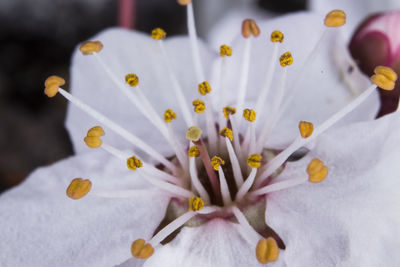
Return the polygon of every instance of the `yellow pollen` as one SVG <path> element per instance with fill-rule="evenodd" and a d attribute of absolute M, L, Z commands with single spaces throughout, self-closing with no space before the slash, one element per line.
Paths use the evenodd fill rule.
<path fill-rule="evenodd" d="M 204 113 L 205 109 L 206 109 L 205 102 L 201 100 L 197 99 L 192 102 L 192 103 L 194 107 L 194 111 L 199 114 Z"/>
<path fill-rule="evenodd" d="M 202 132 L 202 131 L 199 127 L 195 126 L 190 126 L 186 133 L 186 139 L 190 140 L 195 142 L 199 140 L 201 136 Z"/>
<path fill-rule="evenodd" d="M 81 178 L 76 178 L 72 180 L 66 191 L 66 195 L 70 198 L 75 200 L 80 199 L 83 197 L 87 195 L 90 190 L 92 185 L 90 180 L 86 179 L 85 180 Z"/>
<path fill-rule="evenodd" d="M 344 11 L 340 10 L 331 10 L 326 16 L 324 20 L 324 24 L 328 27 L 338 27 L 344 25 L 346 22 L 346 15 Z"/>
<path fill-rule="evenodd" d="M 97 53 L 101 51 L 103 47 L 103 44 L 99 41 L 87 41 L 82 44 L 79 49 L 82 53 L 84 55 L 90 55 L 94 53 Z"/>
<path fill-rule="evenodd" d="M 133 257 L 141 259 L 146 259 L 152 256 L 154 252 L 154 248 L 151 245 L 151 244 L 145 242 L 145 240 L 141 239 L 137 239 L 139 240 L 134 241 L 131 246 L 131 253 Z"/>
<path fill-rule="evenodd" d="M 299 123 L 299 127 L 300 133 L 302 137 L 303 138 L 307 138 L 311 136 L 313 132 L 314 128 L 313 124 L 311 122 L 301 121 Z"/>
<path fill-rule="evenodd" d="M 125 77 L 125 82 L 128 84 L 132 87 L 136 87 L 139 83 L 139 79 L 137 75 L 135 74 L 127 74 Z"/>
<path fill-rule="evenodd" d="M 224 117 L 227 119 L 229 118 L 229 115 L 232 115 L 236 113 L 236 108 L 230 107 L 231 106 L 227 106 L 223 108 Z"/>
<path fill-rule="evenodd" d="M 44 92 L 49 98 L 53 97 L 57 94 L 58 90 L 59 87 L 64 85 L 65 84 L 65 80 L 63 78 L 54 75 L 49 77 L 45 80 L 45 87 Z"/>
<path fill-rule="evenodd" d="M 99 138 L 105 134 L 103 129 L 99 126 L 95 126 L 88 130 L 87 135 L 84 139 L 84 141 L 88 147 L 93 148 L 97 148 L 101 146 L 102 144 L 102 140 Z"/>
<path fill-rule="evenodd" d="M 193 1 L 191 0 L 177 0 L 178 4 L 183 5 L 181 6 L 185 6 L 191 3 Z"/>
<path fill-rule="evenodd" d="M 226 127 L 224 128 L 219 132 L 221 136 L 229 138 L 232 142 L 233 140 L 233 134 L 232 130 Z"/>
<path fill-rule="evenodd" d="M 204 96 L 205 95 L 211 92 L 212 89 L 211 88 L 210 83 L 209 85 L 208 81 L 204 81 L 204 82 L 199 84 L 198 86 L 198 90 L 200 94 Z"/>
<path fill-rule="evenodd" d="M 151 37 L 156 40 L 161 40 L 166 38 L 166 33 L 163 29 L 159 28 L 154 28 L 156 29 L 153 29 L 151 33 Z"/>
<path fill-rule="evenodd" d="M 279 249 L 277 244 L 274 238 L 270 237 L 266 238 L 268 239 L 261 239 L 258 243 L 256 249 L 256 256 L 259 262 L 263 264 L 276 261 L 278 259 L 279 255 Z"/>
<path fill-rule="evenodd" d="M 140 159 L 139 159 L 135 156 L 133 156 L 127 159 L 127 167 L 131 170 L 137 170 L 137 169 L 142 167 L 143 165 L 143 164 Z"/>
<path fill-rule="evenodd" d="M 198 157 L 200 155 L 200 151 L 198 147 L 197 146 L 193 146 L 189 148 L 188 153 L 189 157 Z"/>
<path fill-rule="evenodd" d="M 283 67 L 285 67 L 292 64 L 293 62 L 293 58 L 291 53 L 289 52 L 284 52 L 286 53 L 282 54 L 279 60 L 280 60 L 280 65 Z"/>
<path fill-rule="evenodd" d="M 259 168 L 261 165 L 262 156 L 258 154 L 253 154 L 249 156 L 247 160 L 248 165 L 252 168 Z"/>
<path fill-rule="evenodd" d="M 324 163 L 320 160 L 317 158 L 313 158 L 315 159 L 312 159 L 307 168 L 307 172 L 309 176 L 309 178 L 308 180 L 313 183 L 317 183 L 321 182 L 325 179 L 328 174 L 328 167 L 324 165 Z"/>
<path fill-rule="evenodd" d="M 271 33 L 270 41 L 271 40 L 273 42 L 278 42 L 282 43 L 284 39 L 284 35 L 281 31 L 277 30 L 276 30 Z"/>
<path fill-rule="evenodd" d="M 220 48 L 220 56 L 223 57 L 228 56 L 228 57 L 232 56 L 232 48 L 230 46 L 223 44 L 225 45 L 221 45 Z"/>
<path fill-rule="evenodd" d="M 172 110 L 171 109 L 167 109 L 164 113 L 164 119 L 166 123 L 170 123 L 173 120 L 177 118 L 177 117 L 176 113 Z"/>
<path fill-rule="evenodd" d="M 375 74 L 371 76 L 370 80 L 376 85 L 380 88 L 384 90 L 393 90 L 395 86 L 395 83 L 397 79 L 398 78 L 396 73 L 390 68 L 385 66 L 377 66 L 374 70 Z"/>
<path fill-rule="evenodd" d="M 259 36 L 260 32 L 260 30 L 258 26 L 254 20 L 252 19 L 245 19 L 242 23 L 242 36 L 245 38 L 249 38 L 251 34 L 252 35 L 255 37 Z"/>
<path fill-rule="evenodd" d="M 204 203 L 201 197 L 197 197 L 193 196 L 189 198 L 189 210 L 192 211 L 199 211 L 203 208 L 204 204 Z"/>
<path fill-rule="evenodd" d="M 224 165 L 225 163 L 225 161 L 221 158 L 217 156 L 214 156 L 211 160 L 211 164 L 215 171 L 218 171 L 220 166 L 220 165 Z"/>
<path fill-rule="evenodd" d="M 243 112 L 243 116 L 245 119 L 246 120 L 250 122 L 254 122 L 256 119 L 256 112 L 254 110 L 250 109 L 244 109 Z"/>

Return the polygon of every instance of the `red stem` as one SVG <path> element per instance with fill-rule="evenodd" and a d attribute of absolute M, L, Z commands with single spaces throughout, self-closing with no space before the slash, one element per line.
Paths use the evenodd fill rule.
<path fill-rule="evenodd" d="M 118 25 L 123 28 L 132 29 L 130 28 L 135 28 L 136 2 L 135 0 L 119 0 L 118 21 Z"/>

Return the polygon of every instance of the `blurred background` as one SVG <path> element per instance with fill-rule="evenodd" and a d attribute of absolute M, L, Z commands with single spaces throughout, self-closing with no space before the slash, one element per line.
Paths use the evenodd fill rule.
<path fill-rule="evenodd" d="M 0 0 L 0 192 L 18 184 L 35 168 L 52 163 L 73 154 L 71 143 L 64 127 L 65 112 L 67 103 L 62 97 L 49 100 L 43 93 L 43 82 L 49 75 L 56 74 L 64 77 L 68 80 L 71 55 L 77 44 L 89 38 L 105 28 L 119 26 L 149 32 L 154 28 L 159 26 L 164 28 L 169 35 L 186 34 L 186 9 L 176 4 L 176 0 L 18 0 Z M 220 16 L 232 8 L 251 4 L 270 14 L 280 14 L 306 8 L 306 0 L 203 0 L 194 2 L 200 36 L 204 37 L 209 28 L 217 21 Z"/>

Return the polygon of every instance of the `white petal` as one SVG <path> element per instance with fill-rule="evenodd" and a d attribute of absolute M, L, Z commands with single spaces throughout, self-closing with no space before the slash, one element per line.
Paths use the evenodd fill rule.
<path fill-rule="evenodd" d="M 157 248 L 153 256 L 147 260 L 144 266 L 148 267 L 165 266 L 184 267 L 188 266 L 195 267 L 204 267 L 219 266 L 223 267 L 246 266 L 263 266 L 256 261 L 255 252 L 255 246 L 250 246 L 239 234 L 235 229 L 233 224 L 222 219 L 215 219 L 202 226 L 193 228 L 185 227 L 172 242 L 162 247 Z"/>
<path fill-rule="evenodd" d="M 323 40 L 315 57 L 310 63 L 305 61 L 326 28 L 323 24 L 323 16 L 311 13 L 303 12 L 257 22 L 261 30 L 261 35 L 253 41 L 250 65 L 250 72 L 247 93 L 247 102 L 254 101 L 259 97 L 261 87 L 266 75 L 273 45 L 270 40 L 271 31 L 278 30 L 283 31 L 285 38 L 280 49 L 279 56 L 287 51 L 291 52 L 295 62 L 287 68 L 287 79 L 284 99 L 290 98 L 287 111 L 283 115 L 267 143 L 270 147 L 281 148 L 289 143 L 298 134 L 297 125 L 300 120 L 307 120 L 317 124 L 323 122 L 332 114 L 337 111 L 367 87 L 367 78 L 356 71 L 357 75 L 349 75 L 347 79 L 351 81 L 352 88 L 347 87 L 348 83 L 343 80 L 343 73 L 347 71 L 352 61 L 349 57 L 346 42 L 342 37 L 339 31 L 328 29 L 327 38 Z M 239 34 L 240 28 L 238 28 L 236 40 L 233 45 L 233 56 L 229 59 L 228 70 L 229 75 L 227 87 L 236 92 L 241 74 L 240 70 L 242 65 L 243 37 Z M 379 107 L 378 95 L 374 93 L 369 100 L 368 105 L 359 108 L 347 117 L 348 121 L 354 121 L 374 118 Z M 277 60 L 277 70 L 274 75 L 271 89 L 265 104 L 264 119 L 278 116 L 275 112 L 268 109 L 275 100 L 276 90 L 280 90 L 280 79 L 282 68 Z M 230 103 L 235 104 L 237 94 L 229 93 Z M 296 79 L 304 65 L 305 67 L 301 80 Z M 291 90 L 296 83 L 297 90 L 293 94 Z"/>
<path fill-rule="evenodd" d="M 400 195 L 399 190 L 400 182 L 398 175 L 400 168 L 398 163 L 400 143 L 398 137 L 400 133 L 400 121 L 399 114 L 386 116 L 376 121 L 359 123 L 321 135 L 314 150 L 302 160 L 295 163 L 289 163 L 282 176 L 289 179 L 307 175 L 305 170 L 312 157 L 319 157 L 330 170 L 326 179 L 318 184 L 306 184 L 267 195 L 266 221 L 280 236 L 286 244 L 286 253 L 282 259 L 290 266 L 399 266 L 400 257 L 397 251 L 400 244 Z"/>
<path fill-rule="evenodd" d="M 333 1 L 329 0 L 310 0 L 309 3 L 309 9 L 320 13 L 325 14 L 334 9 L 341 9 L 345 11 L 347 15 L 346 24 L 348 27 L 344 28 L 348 36 L 353 33 L 357 26 L 368 16 L 375 13 L 386 11 L 395 10 L 400 7 L 400 2 L 396 0 L 384 0 L 380 1 L 370 0 L 337 0 Z"/>
<path fill-rule="evenodd" d="M 0 262 L 5 266 L 112 266 L 122 262 L 130 257 L 130 245 L 136 238 L 149 238 L 162 219 L 168 202 L 168 197 L 150 188 L 147 194 L 141 194 L 136 197 L 127 199 L 106 199 L 88 195 L 82 199 L 76 200 L 69 199 L 65 193 L 67 187 L 72 178 L 79 177 L 87 178 L 92 181 L 93 189 L 99 188 L 104 189 L 111 188 L 128 189 L 149 187 L 140 181 L 134 181 L 138 177 L 133 176 L 112 159 L 106 156 L 101 156 L 94 153 L 90 153 L 76 157 L 72 157 L 48 167 L 36 170 L 22 185 L 3 194 L 0 198 L 0 212 L 1 216 L 0 225 Z"/>
<path fill-rule="evenodd" d="M 165 110 L 171 108 L 177 113 L 178 119 L 173 126 L 182 130 L 186 127 L 167 74 L 157 42 L 145 34 L 119 29 L 109 29 L 95 36 L 90 40 L 99 40 L 105 45 L 99 55 L 124 83 L 126 73 L 136 73 L 140 81 L 140 87 L 156 109 L 159 115 L 163 116 Z M 158 131 L 120 92 L 116 86 L 97 63 L 96 59 L 92 56 L 84 56 L 76 50 L 72 62 L 72 78 L 71 89 L 72 93 L 103 113 L 150 144 L 156 145 L 158 150 L 167 155 L 172 154 L 172 150 Z M 187 101 L 191 101 L 197 97 L 197 84 L 195 79 L 188 38 L 178 37 L 165 39 L 165 46 L 170 58 L 170 63 L 176 74 L 184 91 Z M 66 124 L 71 136 L 75 151 L 79 152 L 86 149 L 82 139 L 88 129 L 98 123 L 72 105 L 70 104 Z M 105 128 L 107 137 L 111 144 L 127 148 L 127 142 L 120 137 Z M 204 66 L 209 65 L 211 54 L 200 42 L 201 54 Z"/>

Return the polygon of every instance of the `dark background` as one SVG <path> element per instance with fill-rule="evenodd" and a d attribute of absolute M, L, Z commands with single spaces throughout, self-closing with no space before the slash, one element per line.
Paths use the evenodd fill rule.
<path fill-rule="evenodd" d="M 73 154 L 70 141 L 64 126 L 65 111 L 67 102 L 63 98 L 48 99 L 43 93 L 43 82 L 49 75 L 58 74 L 68 79 L 71 54 L 77 44 L 106 28 L 118 25 L 121 0 L 1 0 L 0 7 L 0 192 L 21 182 L 36 167 L 49 164 Z M 186 15 L 185 8 L 178 6 L 175 0 L 136 0 L 134 7 L 134 28 L 141 31 L 149 32 L 157 26 L 162 26 L 171 35 L 186 33 Z M 257 3 L 261 8 L 278 13 L 283 13 L 306 8 L 305 0 L 261 0 Z"/>

